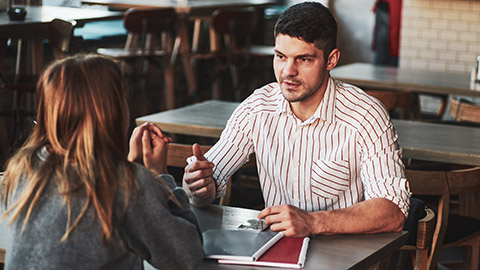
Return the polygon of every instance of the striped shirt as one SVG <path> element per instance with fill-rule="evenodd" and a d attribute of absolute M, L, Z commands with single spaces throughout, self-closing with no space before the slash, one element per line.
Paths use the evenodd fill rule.
<path fill-rule="evenodd" d="M 236 108 L 229 120 L 219 140 L 204 156 L 215 165 L 213 172 L 217 187 L 217 197 L 225 195 L 227 179 L 248 160 L 250 154 L 255 152 L 259 179 L 266 206 L 289 204 L 308 211 L 329 210 L 344 208 L 364 200 L 375 198 L 385 198 L 396 204 L 406 216 L 409 206 L 408 201 L 410 194 L 408 183 L 404 174 L 404 166 L 401 160 L 401 152 L 397 144 L 397 135 L 391 122 L 388 113 L 380 102 L 357 87 L 330 78 L 322 101 L 312 117 L 303 122 L 294 115 L 290 108 L 289 103 L 285 100 L 277 83 L 273 83 L 258 89 Z"/>

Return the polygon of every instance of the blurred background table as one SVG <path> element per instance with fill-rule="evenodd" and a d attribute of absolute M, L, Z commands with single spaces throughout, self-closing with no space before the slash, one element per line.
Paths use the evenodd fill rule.
<path fill-rule="evenodd" d="M 361 87 L 387 90 L 406 91 L 426 93 L 431 94 L 472 96 L 476 96 L 480 97 L 480 89 L 477 89 L 475 85 L 471 83 L 470 74 L 429 71 L 387 66 L 379 66 L 368 63 L 354 63 L 337 67 L 331 71 L 331 76 L 336 79 L 356 85 Z"/>
<path fill-rule="evenodd" d="M 48 25 L 53 19 L 57 18 L 69 21 L 76 21 L 76 27 L 82 27 L 85 23 L 93 21 L 111 20 L 116 19 L 123 18 L 123 12 L 117 12 L 105 10 L 87 9 L 65 7 L 47 6 L 26 6 L 27 14 L 24 20 L 20 21 L 14 21 L 10 20 L 6 12 L 0 12 L 0 47 L 6 45 L 6 41 L 11 38 L 20 39 L 31 43 L 31 58 L 29 59 L 24 50 L 22 50 L 23 45 L 19 46 L 17 56 L 17 73 L 22 73 L 25 69 L 26 62 L 31 61 L 31 73 L 36 74 L 42 67 L 42 49 L 41 44 L 43 40 L 47 38 L 48 30 Z M 1 63 L 4 61 L 0 61 L 0 71 L 1 69 Z"/>
<path fill-rule="evenodd" d="M 480 128 L 442 124 L 437 124 L 425 122 L 406 120 L 392 119 L 394 126 L 399 136 L 398 142 L 403 150 L 403 157 L 412 159 L 468 165 L 480 166 Z M 170 133 L 214 138 L 218 138 L 223 130 L 228 119 L 239 103 L 213 100 L 207 101 L 183 107 L 137 118 L 135 123 L 139 125 L 146 122 L 154 123 L 164 131 Z"/>
<path fill-rule="evenodd" d="M 274 4 L 277 1 L 269 0 L 196 0 L 82 0 L 82 4 L 97 5 L 102 5 L 117 9 L 127 9 L 133 7 L 143 7 L 147 8 L 156 7 L 165 7 L 174 8 L 178 14 L 186 14 L 193 15 L 197 13 L 204 14 L 210 13 L 219 8 L 235 8 L 251 6 L 262 7 Z"/>

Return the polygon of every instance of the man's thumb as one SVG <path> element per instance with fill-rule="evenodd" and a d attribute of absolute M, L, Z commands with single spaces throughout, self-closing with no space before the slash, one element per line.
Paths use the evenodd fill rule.
<path fill-rule="evenodd" d="M 199 144 L 195 143 L 194 145 L 193 143 L 192 149 L 193 153 L 197 160 L 201 161 L 205 161 L 206 160 L 201 149 Z"/>

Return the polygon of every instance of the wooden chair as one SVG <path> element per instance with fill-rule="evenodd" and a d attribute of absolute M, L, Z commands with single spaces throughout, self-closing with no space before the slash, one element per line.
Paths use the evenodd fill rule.
<path fill-rule="evenodd" d="M 480 123 L 480 105 L 477 105 L 465 100 L 458 99 L 454 98 L 450 98 L 450 112 L 451 116 L 455 118 L 457 122 L 463 122 Z"/>
<path fill-rule="evenodd" d="M 398 118 L 405 119 L 412 119 L 420 117 L 420 109 L 418 103 L 418 95 L 414 93 L 408 92 L 399 92 L 376 90 L 366 90 L 365 92 L 381 101 L 385 106 L 392 116 L 395 116 L 395 110 L 398 110 L 399 114 Z"/>
<path fill-rule="evenodd" d="M 186 144 L 174 143 L 170 143 L 168 147 L 167 162 L 167 166 L 180 168 L 184 168 L 187 164 L 187 158 L 193 155 L 192 149 L 192 145 Z M 219 205 L 229 205 L 231 196 L 232 179 L 229 179 L 227 183 L 227 191 L 224 197 L 220 198 Z M 256 166 L 256 161 L 254 155 L 252 155 L 247 163 L 242 166 L 242 168 L 246 168 Z M 207 152 L 212 146 L 208 145 L 200 145 L 201 149 L 203 153 Z"/>
<path fill-rule="evenodd" d="M 166 104 L 167 109 L 171 109 L 175 107 L 175 97 L 174 88 L 175 84 L 174 67 L 176 59 L 176 53 L 173 52 L 173 33 L 176 27 L 177 16 L 173 8 L 160 8 L 150 9 L 131 8 L 126 11 L 124 15 L 124 25 L 128 33 L 127 40 L 124 48 L 101 48 L 97 49 L 97 53 L 113 57 L 130 63 L 132 67 L 139 61 L 142 67 L 142 71 L 139 75 L 134 73 L 131 77 L 135 78 L 139 76 L 143 78 L 142 85 L 142 89 L 146 87 L 146 78 L 151 64 L 159 68 L 162 68 L 164 73 Z"/>
<path fill-rule="evenodd" d="M 248 49 L 251 43 L 252 35 L 255 29 L 257 14 L 255 8 L 252 7 L 238 8 L 233 9 L 229 8 L 215 10 L 212 14 L 210 26 L 210 52 L 193 52 L 189 57 L 200 60 L 214 60 L 214 70 L 213 79 L 212 95 L 214 99 L 221 99 L 221 84 L 220 86 L 221 77 L 226 70 L 230 71 L 235 99 L 240 100 L 239 80 L 240 73 L 240 69 L 247 67 L 250 55 Z"/>
<path fill-rule="evenodd" d="M 426 208 L 426 213 L 425 217 L 418 221 L 417 235 L 416 248 L 415 265 L 415 269 L 422 270 L 428 269 L 427 264 L 431 256 L 430 253 L 433 241 L 435 229 L 435 214 L 432 209 Z"/>
<path fill-rule="evenodd" d="M 187 162 L 187 158 L 193 155 L 192 149 L 192 145 L 189 144 L 171 143 L 168 146 L 167 162 L 167 166 L 184 168 L 188 163 Z M 200 147 L 203 153 L 207 152 L 211 147 L 210 145 L 201 145 Z"/>
<path fill-rule="evenodd" d="M 248 64 L 249 75 L 248 82 L 247 86 L 249 91 L 272 82 L 276 80 L 274 72 L 272 68 L 272 64 L 275 51 L 274 52 L 275 46 L 270 45 L 258 44 L 252 44 L 248 51 L 250 56 L 250 60 Z M 248 95 L 252 92 L 247 92 L 246 95 Z M 241 98 L 244 99 L 244 97 Z"/>
<path fill-rule="evenodd" d="M 416 245 L 404 245 L 400 250 L 406 252 L 411 255 L 412 262 L 416 269 L 423 269 L 430 270 L 436 269 L 439 254 L 446 232 L 449 212 L 450 194 L 448 188 L 447 177 L 445 172 L 441 171 L 432 171 L 406 170 L 406 177 L 409 181 L 411 191 L 414 196 L 433 196 L 436 198 L 434 207 L 426 205 L 430 208 L 436 207 L 437 211 L 436 220 L 432 229 L 431 215 L 427 211 L 427 216 L 418 224 L 417 233 L 417 240 Z"/>
<path fill-rule="evenodd" d="M 55 19 L 49 23 L 48 33 L 48 37 L 49 43 L 53 51 L 55 59 L 60 59 L 65 57 L 71 52 L 73 41 L 74 40 L 78 41 L 79 38 L 73 37 L 74 29 L 77 23 L 74 21 L 67 21 L 59 19 Z"/>
<path fill-rule="evenodd" d="M 17 146 L 23 141 L 25 135 L 24 131 L 25 127 L 22 123 L 25 116 L 33 115 L 35 110 L 33 102 L 38 73 L 32 75 L 20 74 L 11 74 L 1 73 L 0 84 L 0 90 L 12 91 L 13 95 L 13 103 L 11 111 L 4 111 L 0 112 L 0 116 L 11 116 L 12 120 L 14 144 L 13 142 L 12 145 Z M 73 32 L 76 22 L 74 21 L 66 21 L 59 19 L 54 19 L 48 26 L 48 42 L 53 51 L 55 59 L 59 59 L 65 57 L 71 50 L 72 40 L 74 39 Z M 29 102 L 25 102 L 26 97 L 30 96 Z M 23 103 L 28 103 L 25 107 Z"/>
<path fill-rule="evenodd" d="M 460 214 L 450 214 L 448 224 L 443 245 L 444 248 L 457 247 L 462 247 L 463 251 L 463 261 L 460 263 L 445 263 L 444 265 L 456 266 L 463 265 L 463 269 L 477 270 L 479 261 L 480 252 L 480 220 L 476 218 L 469 216 L 470 212 L 478 211 L 478 192 L 480 192 L 480 166 L 466 169 L 447 171 L 447 178 L 450 194 L 459 196 L 461 201 L 463 196 L 467 195 L 477 195 L 471 205 L 464 206 L 461 204 L 462 209 Z"/>

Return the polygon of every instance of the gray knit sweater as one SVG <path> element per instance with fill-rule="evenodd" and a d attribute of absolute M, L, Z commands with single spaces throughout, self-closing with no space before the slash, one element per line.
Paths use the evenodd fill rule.
<path fill-rule="evenodd" d="M 115 232 L 108 246 L 104 245 L 101 240 L 101 227 L 92 206 L 64 244 L 60 240 L 65 232 L 67 219 L 67 208 L 58 193 L 55 181 L 50 181 L 46 191 L 37 205 L 23 233 L 20 232 L 23 220 L 23 216 L 15 221 L 10 228 L 13 240 L 7 248 L 5 270 L 32 269 L 143 269 L 143 260 L 160 269 L 194 269 L 203 259 L 201 236 L 195 216 L 191 210 L 185 192 L 177 187 L 171 175 L 161 175 L 160 179 L 153 177 L 148 170 L 141 166 L 136 166 L 136 175 L 139 185 L 138 191 L 133 194 L 126 209 L 123 209 L 124 201 L 123 192 L 119 191 L 115 212 Z M 82 196 L 73 196 L 72 201 L 72 217 L 76 218 L 84 203 Z M 172 188 L 182 204 L 181 208 L 169 200 L 167 191 L 159 181 L 164 181 Z M 17 191 L 21 191 L 24 187 L 21 185 Z"/>

